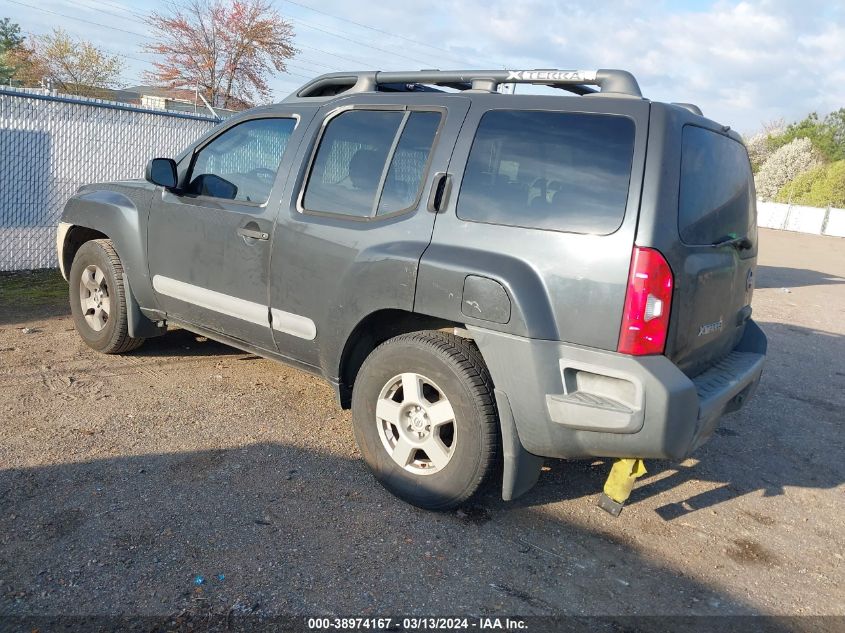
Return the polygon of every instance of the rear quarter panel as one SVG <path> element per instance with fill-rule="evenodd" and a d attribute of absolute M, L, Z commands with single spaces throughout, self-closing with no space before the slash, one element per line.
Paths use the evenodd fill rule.
<path fill-rule="evenodd" d="M 613 351 L 617 344 L 640 198 L 648 125 L 649 102 L 638 99 L 595 97 L 477 95 L 474 99 L 456 148 L 450 168 L 454 181 L 448 207 L 437 216 L 433 241 L 421 259 L 414 311 L 529 338 L 564 341 Z M 490 109 L 521 109 L 610 114 L 630 117 L 636 125 L 632 170 L 624 219 L 616 231 L 608 235 L 591 235 L 497 225 L 463 220 L 457 216 L 456 207 L 465 166 L 480 118 Z M 462 308 L 464 283 L 467 275 L 477 275 L 498 281 L 505 289 L 511 302 L 511 315 L 508 323 L 496 323 Z"/>

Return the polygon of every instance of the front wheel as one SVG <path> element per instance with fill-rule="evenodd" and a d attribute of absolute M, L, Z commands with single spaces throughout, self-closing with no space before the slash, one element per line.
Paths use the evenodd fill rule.
<path fill-rule="evenodd" d="M 446 510 L 459 506 L 473 495 L 493 469 L 499 447 L 498 420 L 491 379 L 479 352 L 472 342 L 443 332 L 425 331 L 395 337 L 373 351 L 362 366 L 354 385 L 352 407 L 354 433 L 365 462 L 382 485 L 400 498 L 416 506 L 434 510 Z"/>
<path fill-rule="evenodd" d="M 126 300 L 122 281 L 123 267 L 110 240 L 99 239 L 84 243 L 75 255 L 69 277 L 69 291 L 72 316 L 76 330 L 89 347 L 106 354 L 118 354 L 128 352 L 140 346 L 144 339 L 129 336 Z"/>

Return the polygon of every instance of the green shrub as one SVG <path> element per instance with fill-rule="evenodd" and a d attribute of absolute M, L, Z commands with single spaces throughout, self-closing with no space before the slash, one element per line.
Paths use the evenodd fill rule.
<path fill-rule="evenodd" d="M 800 174 L 781 188 L 775 197 L 776 201 L 780 202 L 819 207 L 828 207 L 845 208 L 845 159 L 836 162 L 820 166 Z"/>

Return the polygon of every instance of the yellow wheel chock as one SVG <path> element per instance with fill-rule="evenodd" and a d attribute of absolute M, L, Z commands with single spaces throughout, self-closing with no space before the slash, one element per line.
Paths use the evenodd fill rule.
<path fill-rule="evenodd" d="M 643 460 L 636 458 L 616 459 L 611 469 L 603 489 L 603 493 L 599 499 L 597 505 L 604 510 L 614 516 L 618 516 L 621 512 L 625 502 L 629 497 L 636 479 L 647 473 Z"/>

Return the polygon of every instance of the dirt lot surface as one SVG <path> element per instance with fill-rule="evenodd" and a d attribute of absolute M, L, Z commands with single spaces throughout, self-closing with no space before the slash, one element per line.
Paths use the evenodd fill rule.
<path fill-rule="evenodd" d="M 176 330 L 127 356 L 104 356 L 87 349 L 75 333 L 65 305 L 65 282 L 44 274 L 0 276 L 0 614 L 176 614 L 183 612 L 332 615 L 379 614 L 845 614 L 845 442 L 845 240 L 763 230 L 754 315 L 769 337 L 769 360 L 759 392 L 748 408 L 726 418 L 716 437 L 683 464 L 653 462 L 618 520 L 594 506 L 610 464 L 550 461 L 537 488 L 517 502 L 503 503 L 493 488 L 458 513 L 433 514 L 405 505 L 380 488 L 357 457 L 348 413 L 336 409 L 329 386 L 306 374 Z"/>

